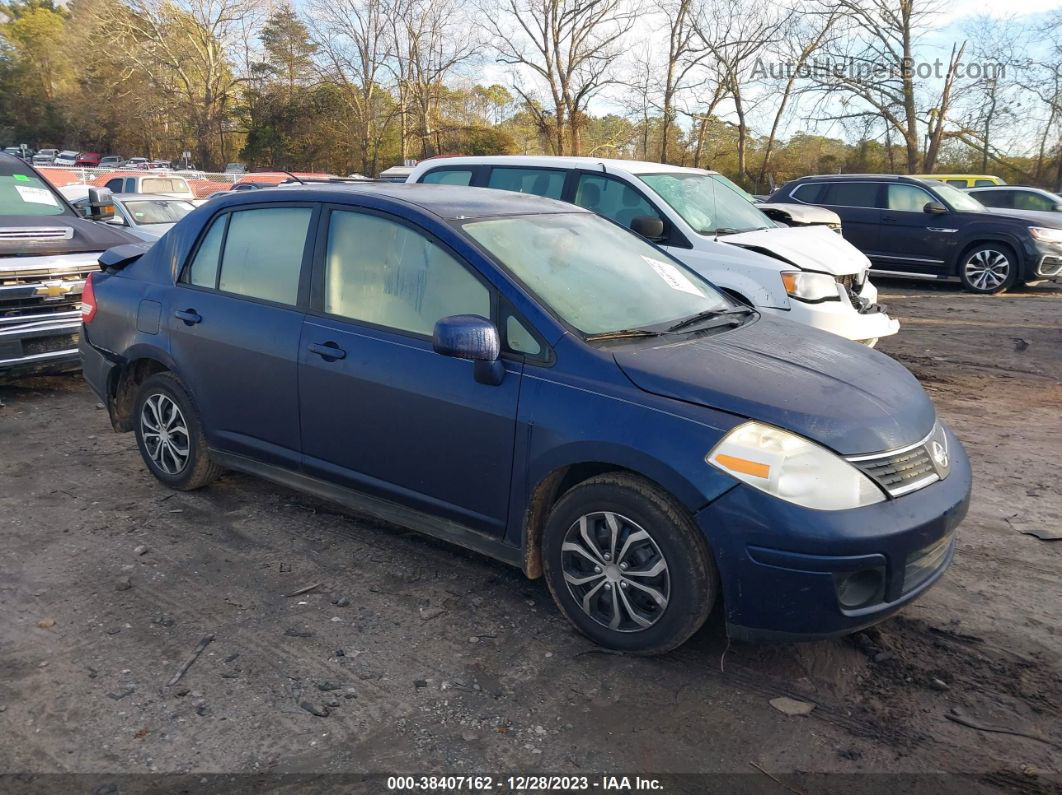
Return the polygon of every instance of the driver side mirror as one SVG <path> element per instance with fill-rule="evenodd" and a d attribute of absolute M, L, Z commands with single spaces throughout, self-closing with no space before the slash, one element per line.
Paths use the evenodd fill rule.
<path fill-rule="evenodd" d="M 643 237 L 653 241 L 661 241 L 664 237 L 664 227 L 663 222 L 660 218 L 653 216 L 635 216 L 631 222 L 631 229 L 635 232 Z"/>
<path fill-rule="evenodd" d="M 433 350 L 441 355 L 474 361 L 474 377 L 477 382 L 495 386 L 501 384 L 506 372 L 500 358 L 500 339 L 498 331 L 492 322 L 478 315 L 453 315 L 439 320 L 435 325 L 433 335 Z"/>
<path fill-rule="evenodd" d="M 105 221 L 112 224 L 115 216 L 115 209 L 112 192 L 105 188 L 90 187 L 88 191 L 87 211 L 86 217 L 98 221 Z"/>
<path fill-rule="evenodd" d="M 1054 204 L 1052 208 L 1052 211 L 1057 212 L 1062 212 L 1062 204 Z"/>
<path fill-rule="evenodd" d="M 948 211 L 947 207 L 941 202 L 936 201 L 930 201 L 925 204 L 923 208 L 923 212 L 937 215 L 942 214 L 946 214 Z"/>

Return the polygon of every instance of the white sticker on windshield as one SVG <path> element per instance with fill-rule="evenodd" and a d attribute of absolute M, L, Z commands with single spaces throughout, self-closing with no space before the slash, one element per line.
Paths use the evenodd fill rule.
<path fill-rule="evenodd" d="M 667 262 L 643 255 L 643 260 L 673 289 L 699 296 L 704 294 L 678 268 Z"/>
<path fill-rule="evenodd" d="M 15 189 L 19 194 L 24 202 L 28 203 L 43 204 L 58 206 L 56 199 L 47 189 L 33 187 L 21 186 L 15 185 Z"/>

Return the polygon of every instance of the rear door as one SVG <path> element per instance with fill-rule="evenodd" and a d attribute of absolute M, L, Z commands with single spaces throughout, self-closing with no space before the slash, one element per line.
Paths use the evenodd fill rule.
<path fill-rule="evenodd" d="M 828 207 L 833 210 L 841 217 L 843 236 L 853 245 L 873 260 L 884 248 L 880 233 L 881 217 L 881 183 L 865 181 L 839 181 L 826 183 L 817 203 Z"/>
<path fill-rule="evenodd" d="M 501 536 L 507 517 L 521 362 L 505 361 L 506 375 L 499 386 L 476 382 L 472 362 L 434 353 L 431 338 L 437 320 L 455 314 L 475 314 L 497 321 L 497 295 L 469 263 L 422 229 L 394 216 L 362 209 L 330 208 L 319 241 L 310 314 L 305 319 L 299 353 L 303 465 L 307 473 L 448 518 L 492 535 Z"/>
<path fill-rule="evenodd" d="M 164 308 L 169 328 L 172 354 L 203 418 L 211 445 L 290 468 L 298 465 L 300 443 L 297 374 L 299 341 L 309 286 L 309 261 L 319 207 L 305 203 L 243 207 L 219 213 L 209 224 Z"/>
<path fill-rule="evenodd" d="M 901 265 L 903 270 L 931 275 L 943 275 L 946 261 L 950 261 L 958 233 L 958 225 L 950 213 L 942 214 L 926 213 L 924 209 L 926 203 L 940 201 L 923 188 L 909 183 L 890 183 L 885 185 L 885 208 L 882 213 L 881 267 L 887 269 L 890 262 Z"/>

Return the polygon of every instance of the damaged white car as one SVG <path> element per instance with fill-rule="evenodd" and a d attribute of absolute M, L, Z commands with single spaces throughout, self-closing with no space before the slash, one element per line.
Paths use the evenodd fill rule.
<path fill-rule="evenodd" d="M 870 345 L 898 331 L 900 325 L 877 304 L 877 291 L 867 277 L 870 260 L 825 224 L 790 227 L 772 220 L 749 201 L 724 177 L 712 171 L 647 162 L 576 157 L 495 156 L 491 157 L 450 157 L 425 160 L 413 170 L 407 182 L 467 185 L 529 193 L 569 202 L 592 210 L 645 236 L 734 296 L 764 312 L 784 317 Z"/>

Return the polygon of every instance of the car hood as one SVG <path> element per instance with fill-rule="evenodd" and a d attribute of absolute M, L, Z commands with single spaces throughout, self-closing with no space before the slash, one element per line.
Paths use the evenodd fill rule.
<path fill-rule="evenodd" d="M 835 212 L 823 207 L 793 203 L 771 202 L 757 202 L 756 207 L 771 217 L 776 213 L 789 218 L 792 223 L 799 225 L 812 225 L 816 224 L 841 226 L 841 219 Z"/>
<path fill-rule="evenodd" d="M 718 241 L 752 250 L 773 257 L 801 269 L 839 275 L 860 274 L 870 267 L 869 259 L 840 235 L 821 224 L 801 227 L 772 227 L 767 229 L 720 236 Z"/>
<path fill-rule="evenodd" d="M 0 258 L 30 256 L 58 255 L 72 253 L 102 251 L 114 246 L 135 241 L 130 235 L 119 229 L 73 216 L 0 216 Z"/>
<path fill-rule="evenodd" d="M 1043 211 L 1023 210 L 1008 208 L 987 208 L 991 213 L 1054 228 L 1062 228 L 1062 213 L 1057 212 Z"/>
<path fill-rule="evenodd" d="M 867 454 L 899 448 L 920 441 L 932 430 L 936 412 L 926 393 L 909 371 L 893 359 L 864 346 L 788 321 L 762 317 L 731 331 L 670 341 L 630 345 L 612 351 L 616 362 L 630 380 L 646 392 L 704 406 L 768 423 L 805 436 L 843 455 Z"/>
<path fill-rule="evenodd" d="M 126 231 L 142 240 L 153 242 L 157 240 L 164 234 L 172 228 L 176 224 L 170 223 L 165 224 L 151 224 L 143 226 L 132 227 Z"/>

